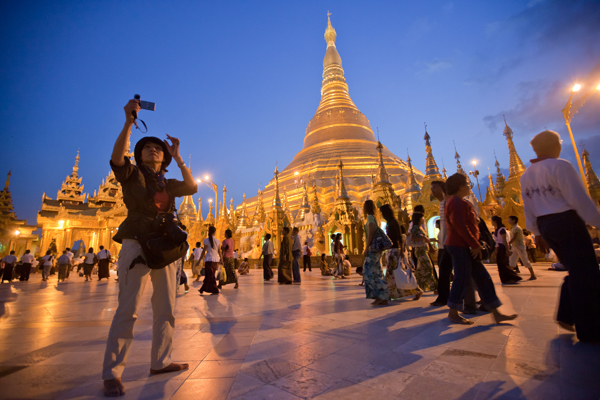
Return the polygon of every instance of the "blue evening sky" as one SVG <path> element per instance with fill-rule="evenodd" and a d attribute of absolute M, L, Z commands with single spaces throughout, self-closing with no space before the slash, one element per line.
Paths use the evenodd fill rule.
<path fill-rule="evenodd" d="M 503 133 L 503 113 L 514 131 L 517 150 L 526 164 L 533 155 L 527 141 L 546 127 L 563 134 L 565 159 L 575 159 L 561 112 L 574 82 L 582 82 L 584 92 L 600 83 L 600 1 L 522 1 L 211 1 L 29 1 L 5 0 L 0 3 L 0 133 L 3 145 L 0 173 L 12 171 L 11 190 L 17 215 L 34 224 L 43 192 L 53 198 L 72 168 L 78 148 L 81 152 L 80 174 L 90 195 L 108 173 L 111 149 L 124 121 L 122 107 L 136 93 L 157 104 L 156 112 L 141 112 L 151 135 L 164 137 L 166 133 L 181 138 L 184 160 L 192 153 L 192 169 L 197 177 L 208 174 L 239 203 L 244 192 L 250 197 L 271 179 L 276 160 L 283 169 L 301 148 L 307 123 L 313 116 L 320 99 L 322 61 L 326 46 L 323 36 L 329 9 L 352 100 L 380 132 L 381 140 L 392 152 L 404 159 L 408 148 L 415 167 L 424 171 L 425 159 L 423 122 L 427 122 L 437 163 L 455 172 L 453 140 L 465 166 L 477 158 L 483 175 L 494 165 L 494 149 L 503 168 L 508 168 L 508 150 Z M 600 169 L 600 93 L 590 97 L 571 124 L 578 144 L 583 142 Z M 212 193 L 206 186 L 200 187 L 205 212 Z M 169 175 L 181 177 L 175 165 Z M 142 137 L 136 130 L 132 140 Z"/>

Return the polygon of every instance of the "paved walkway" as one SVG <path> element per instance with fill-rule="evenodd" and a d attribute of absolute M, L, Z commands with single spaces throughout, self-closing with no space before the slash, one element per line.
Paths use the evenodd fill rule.
<path fill-rule="evenodd" d="M 548 264 L 537 263 L 535 267 L 539 280 L 511 286 L 495 286 L 505 311 L 519 313 L 520 317 L 511 324 L 495 325 L 488 313 L 475 316 L 476 324 L 470 327 L 450 325 L 445 317 L 447 309 L 428 307 L 434 295 L 424 295 L 419 302 L 398 301 L 387 307 L 373 308 L 365 298 L 359 275 L 347 280 L 333 281 L 315 271 L 303 274 L 302 286 L 262 284 L 262 270 L 253 270 L 250 275 L 241 277 L 238 291 L 228 284 L 219 296 L 199 296 L 196 289 L 178 296 L 174 360 L 191 362 L 189 371 L 149 377 L 149 362 L 152 314 L 150 305 L 151 285 L 147 286 L 136 326 L 135 339 L 123 378 L 127 390 L 126 399 L 288 399 L 309 398 L 330 399 L 510 399 L 600 399 L 600 347 L 581 344 L 569 333 L 560 329 L 553 320 L 563 272 L 546 271 Z M 35 274 L 31 281 L 0 284 L 0 399 L 83 399 L 102 398 L 101 366 L 108 329 L 117 304 L 117 283 L 111 281 L 85 283 L 79 276 L 57 286 L 55 275 L 48 284 L 40 282 L 40 274 Z M 488 266 L 495 283 L 500 281 L 494 266 Z"/>

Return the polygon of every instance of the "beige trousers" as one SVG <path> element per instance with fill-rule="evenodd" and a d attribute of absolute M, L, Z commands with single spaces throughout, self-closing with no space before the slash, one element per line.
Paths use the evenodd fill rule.
<path fill-rule="evenodd" d="M 532 266 L 528 258 L 527 251 L 525 246 L 512 246 L 511 249 L 512 253 L 509 259 L 509 263 L 510 267 L 514 269 L 517 265 L 519 257 L 523 263 L 523 265 L 529 269 L 533 267 Z"/>
<path fill-rule="evenodd" d="M 136 240 L 124 239 L 118 261 L 119 285 L 118 306 L 110 328 L 104 359 L 102 378 L 106 380 L 120 378 L 125 367 L 128 354 L 132 345 L 134 324 L 137 319 L 137 313 L 148 277 L 150 276 L 154 291 L 151 300 L 153 315 L 153 325 L 151 355 L 151 369 L 162 369 L 170 364 L 173 345 L 174 324 L 175 320 L 174 313 L 176 295 L 178 263 L 182 261 L 175 262 L 162 269 L 151 269 L 143 264 L 137 264 L 129 270 L 132 261 L 142 254 L 141 246 Z"/>

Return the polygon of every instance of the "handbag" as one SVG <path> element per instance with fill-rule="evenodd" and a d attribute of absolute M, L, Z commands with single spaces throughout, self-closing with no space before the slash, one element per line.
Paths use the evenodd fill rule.
<path fill-rule="evenodd" d="M 383 231 L 379 226 L 375 231 L 373 240 L 372 240 L 370 245 L 369 250 L 374 253 L 381 252 L 388 249 L 392 247 L 392 242 L 389 238 Z"/>
<path fill-rule="evenodd" d="M 418 286 L 417 282 L 411 267 L 407 260 L 405 255 L 399 259 L 398 266 L 393 272 L 396 283 L 396 285 L 399 289 L 406 290 L 416 289 Z"/>

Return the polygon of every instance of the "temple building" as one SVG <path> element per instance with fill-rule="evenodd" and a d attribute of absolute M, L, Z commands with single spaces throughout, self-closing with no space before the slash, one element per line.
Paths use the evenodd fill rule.
<path fill-rule="evenodd" d="M 96 250 L 101 245 L 110 250 L 112 254 L 117 254 L 120 249 L 120 245 L 111 239 L 128 213 L 122 199 L 122 189 L 111 170 L 98 189 L 94 191 L 94 195 L 88 197 L 84 190 L 82 179 L 79 175 L 79 153 L 78 151 L 72 172 L 62 183 L 55 200 L 43 193 L 41 210 L 37 214 L 37 226 L 42 228 L 41 245 L 41 252 L 49 250 L 56 252 L 67 247 L 75 247 L 76 251 L 83 251 L 92 246 Z M 83 247 L 76 247 L 81 243 Z"/>
<path fill-rule="evenodd" d="M 28 249 L 35 253 L 38 248 L 38 236 L 32 233 L 38 227 L 35 225 L 28 225 L 26 220 L 22 220 L 18 219 L 14 212 L 12 197 L 9 187 L 10 185 L 11 172 L 9 172 L 5 183 L 4 189 L 0 192 L 0 258 L 14 250 L 18 257 Z"/>

